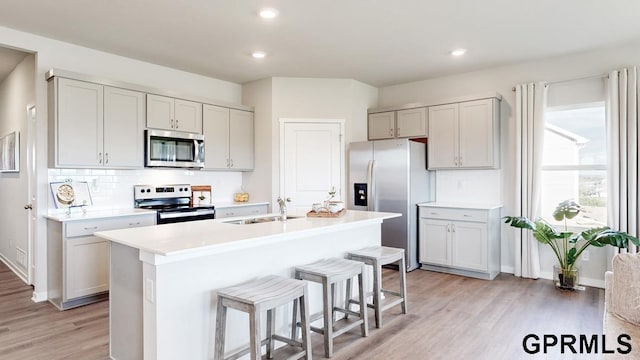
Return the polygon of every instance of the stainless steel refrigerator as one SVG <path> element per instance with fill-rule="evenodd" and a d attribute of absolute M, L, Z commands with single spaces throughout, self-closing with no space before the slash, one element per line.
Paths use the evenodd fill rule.
<path fill-rule="evenodd" d="M 405 248 L 407 270 L 413 270 L 419 267 L 418 258 L 418 215 L 417 204 L 434 200 L 435 192 L 435 179 L 433 173 L 426 170 L 426 144 L 408 139 L 390 139 L 350 143 L 349 148 L 349 185 L 350 192 L 348 209 L 402 213 L 401 217 L 383 221 L 382 227 L 382 246 Z"/>

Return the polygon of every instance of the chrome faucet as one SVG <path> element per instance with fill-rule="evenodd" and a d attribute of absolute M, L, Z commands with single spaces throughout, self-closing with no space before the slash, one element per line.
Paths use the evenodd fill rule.
<path fill-rule="evenodd" d="M 280 220 L 282 221 L 286 221 L 287 219 L 287 209 L 286 202 L 291 202 L 291 199 L 288 197 L 287 196 L 286 201 L 284 200 L 280 197 L 278 197 L 277 200 L 278 204 L 280 208 Z"/>

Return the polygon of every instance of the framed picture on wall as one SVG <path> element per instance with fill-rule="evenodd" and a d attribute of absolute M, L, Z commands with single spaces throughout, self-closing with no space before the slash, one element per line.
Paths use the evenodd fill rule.
<path fill-rule="evenodd" d="M 4 136 L 0 137 L 0 172 L 19 172 L 19 131 L 15 131 Z"/>

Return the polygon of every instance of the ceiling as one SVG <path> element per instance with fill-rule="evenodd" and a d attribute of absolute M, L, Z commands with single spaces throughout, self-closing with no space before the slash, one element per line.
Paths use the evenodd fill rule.
<path fill-rule="evenodd" d="M 577 52 L 640 40 L 640 0 L 537 0 L 533 1 L 517 0 L 324 0 L 120 0 L 98 1 L 74 0 L 3 0 L 0 25 L 141 60 L 233 82 L 242 83 L 273 76 L 299 77 L 352 78 L 377 87 Z M 259 18 L 257 13 L 264 5 L 279 9 L 280 17 L 270 21 Z M 448 52 L 460 47 L 468 49 L 467 55 L 453 59 Z M 268 54 L 264 59 L 253 59 L 249 54 L 260 49 Z"/>

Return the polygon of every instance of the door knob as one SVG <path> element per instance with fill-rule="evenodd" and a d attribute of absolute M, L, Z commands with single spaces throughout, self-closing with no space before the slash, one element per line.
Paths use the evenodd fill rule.
<path fill-rule="evenodd" d="M 29 210 L 33 209 L 32 204 L 26 204 L 24 207 L 24 209 Z"/>

